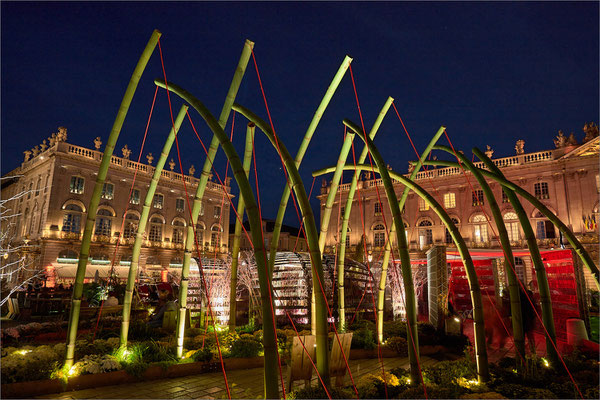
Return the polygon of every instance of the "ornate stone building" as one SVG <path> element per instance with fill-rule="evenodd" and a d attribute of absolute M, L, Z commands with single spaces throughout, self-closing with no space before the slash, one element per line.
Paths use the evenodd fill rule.
<path fill-rule="evenodd" d="M 25 241 L 30 245 L 39 245 L 39 268 L 44 268 L 56 278 L 67 281 L 74 276 L 88 207 L 102 156 L 102 140 L 98 137 L 94 142 L 94 150 L 67 143 L 67 128 L 60 127 L 56 133 L 33 149 L 24 152 L 25 158 L 21 165 L 3 176 L 2 198 L 7 199 L 24 192 L 5 205 L 16 214 L 10 227 L 19 241 Z M 154 169 L 152 152 L 147 155 L 147 163 L 138 163 L 129 159 L 131 152 L 126 145 L 121 149 L 122 157 L 113 154 L 103 190 L 94 228 L 87 277 L 92 279 L 97 270 L 101 277 L 107 275 L 118 243 L 114 270 L 120 278 L 126 278 L 136 231 L 145 198 Z M 190 167 L 189 176 L 174 172 L 175 164 L 171 158 L 162 174 L 153 199 L 140 260 L 141 270 L 149 275 L 165 276 L 169 266 L 176 268 L 181 263 L 189 218 L 189 212 L 182 179 L 186 182 L 188 193 L 195 193 L 199 179 L 193 177 L 194 167 Z M 206 256 L 226 255 L 229 226 L 229 203 L 220 184 L 209 181 L 204 195 L 203 206 L 196 229 L 198 239 Z M 137 169 L 135 184 L 130 197 L 130 189 Z M 229 196 L 230 189 L 228 180 L 226 190 Z"/>
<path fill-rule="evenodd" d="M 506 177 L 537 197 L 567 225 L 586 246 L 594 258 L 598 260 L 598 226 L 600 222 L 598 196 L 600 189 L 599 166 L 599 141 L 597 124 L 585 124 L 583 144 L 579 145 L 572 133 L 568 138 L 561 131 L 554 141 L 556 149 L 526 154 L 523 140 L 516 141 L 516 155 L 492 159 L 502 170 Z M 489 224 L 486 215 L 491 218 L 491 210 L 475 178 L 470 173 L 466 174 L 475 192 L 459 168 L 429 168 L 418 173 L 415 181 L 436 198 L 453 220 L 471 249 L 497 249 L 502 254 L 495 224 Z M 383 215 L 389 227 L 392 219 L 381 181 L 367 172 L 362 174 L 351 212 L 347 242 L 348 254 L 354 254 L 363 234 L 358 195 L 361 200 L 368 255 L 374 262 L 379 259 L 387 239 Z M 412 259 L 425 259 L 425 252 L 434 244 L 454 247 L 451 237 L 437 215 L 416 194 L 410 193 L 403 214 L 403 218 Z M 559 230 L 528 202 L 523 202 L 541 249 L 552 249 L 561 247 Z M 521 226 L 499 184 L 488 180 L 501 209 L 509 236 L 516 249 L 527 250 Z M 340 196 L 336 196 L 326 242 L 326 252 L 333 252 L 339 236 L 337 231 L 340 206 Z M 524 256 L 518 273 L 529 282 L 531 276 L 530 259 Z M 340 186 L 341 198 L 341 214 L 343 214 L 350 184 L 344 184 Z M 321 189 L 320 199 L 323 210 L 329 187 L 326 183 Z M 377 203 L 376 184 L 379 188 L 383 206 Z M 405 186 L 396 183 L 396 194 L 401 194 Z M 591 277 L 586 270 L 587 281 L 591 284 Z M 488 146 L 488 156 L 493 155 L 493 150 Z M 565 239 L 563 245 L 569 246 Z"/>

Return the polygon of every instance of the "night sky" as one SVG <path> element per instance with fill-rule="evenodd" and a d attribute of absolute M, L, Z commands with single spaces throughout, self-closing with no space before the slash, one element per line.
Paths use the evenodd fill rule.
<path fill-rule="evenodd" d="M 39 144 L 60 126 L 68 127 L 68 142 L 92 148 L 96 135 L 106 141 L 131 73 L 153 29 L 160 29 L 167 79 L 189 90 L 218 117 L 245 39 L 255 41 L 254 49 L 276 131 L 293 156 L 322 97 L 346 53 L 350 56 L 365 124 L 368 130 L 388 95 L 392 97 L 419 152 L 441 125 L 445 125 L 455 147 L 469 153 L 472 146 L 492 145 L 498 157 L 513 155 L 516 139 L 524 139 L 526 153 L 553 148 L 552 140 L 559 129 L 582 140 L 584 123 L 599 120 L 599 7 L 597 2 L 484 3 L 232 3 L 116 3 L 11 3 L 1 2 L 1 135 L 2 175 L 21 164 L 24 151 Z M 343 136 L 342 118 L 360 123 L 350 76 L 347 72 L 321 122 L 300 170 L 308 193 L 312 180 L 311 171 L 335 164 Z M 118 155 L 126 142 L 134 151 L 131 158 L 136 160 L 154 92 L 153 78 L 162 77 L 158 46 L 141 80 L 114 153 Z M 285 180 L 278 156 L 262 134 L 256 140 L 263 217 L 274 219 Z M 385 119 L 375 142 L 387 163 L 400 172 L 406 172 L 408 159 L 416 159 L 393 108 Z M 160 90 L 142 161 L 149 151 L 158 156 L 171 125 L 166 93 Z M 236 101 L 268 120 L 254 67 L 251 59 Z M 199 175 L 205 156 L 187 121 L 179 134 L 185 172 L 193 163 Z M 235 118 L 234 145 L 242 155 L 246 122 L 240 114 Z M 209 142 L 212 135 L 195 112 L 191 115 L 204 141 Z M 220 150 L 215 165 L 220 175 L 225 173 L 225 156 Z M 299 225 L 294 209 L 290 204 L 286 218 L 287 224 Z M 182 103 L 172 96 L 174 114 Z M 312 203 L 318 208 L 314 196 L 321 186 L 318 178 Z M 226 132 L 230 132 L 231 116 Z"/>

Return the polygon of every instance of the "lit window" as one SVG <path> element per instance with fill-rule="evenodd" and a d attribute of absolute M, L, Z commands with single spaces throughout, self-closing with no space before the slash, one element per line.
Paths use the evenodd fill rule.
<path fill-rule="evenodd" d="M 211 229 L 211 245 L 214 249 L 220 246 L 220 231 L 221 233 L 220 227 L 214 225 Z"/>
<path fill-rule="evenodd" d="M 70 188 L 70 193 L 78 194 L 82 194 L 84 191 L 84 178 L 76 176 L 72 176 L 74 177 L 71 177 Z"/>
<path fill-rule="evenodd" d="M 373 228 L 374 232 L 374 246 L 377 247 L 381 247 L 385 246 L 385 228 L 382 224 L 378 224 Z"/>
<path fill-rule="evenodd" d="M 158 209 L 162 209 L 163 208 L 164 200 L 164 196 L 161 194 L 155 194 L 153 198 L 153 207 Z"/>
<path fill-rule="evenodd" d="M 507 232 L 510 241 L 513 242 L 518 241 L 520 237 L 519 230 L 518 216 L 513 212 L 507 212 L 503 217 Z"/>
<path fill-rule="evenodd" d="M 487 231 L 487 218 L 483 215 L 477 215 L 473 217 L 472 221 L 474 224 L 473 228 L 474 230 L 474 242 L 479 243 L 487 242 L 488 238 Z"/>
<path fill-rule="evenodd" d="M 479 206 L 484 205 L 484 195 L 483 190 L 474 190 L 472 193 L 472 205 L 475 206 Z"/>
<path fill-rule="evenodd" d="M 444 195 L 444 207 L 447 208 L 456 208 L 455 193 L 447 193 L 445 194 Z"/>
<path fill-rule="evenodd" d="M 159 217 L 155 217 L 151 219 L 149 236 L 148 236 L 150 241 L 153 242 L 161 242 L 162 240 L 162 228 L 163 222 Z"/>
<path fill-rule="evenodd" d="M 214 209 L 214 218 L 220 218 L 221 216 L 221 207 L 219 206 L 215 206 Z"/>
<path fill-rule="evenodd" d="M 126 215 L 123 236 L 125 238 L 130 238 L 135 236 L 137 232 L 137 228 L 139 224 L 139 218 L 137 215 L 130 212 Z"/>
<path fill-rule="evenodd" d="M 40 193 L 41 183 L 42 179 L 41 174 L 38 178 L 36 186 L 36 196 Z"/>
<path fill-rule="evenodd" d="M 103 185 L 101 197 L 103 199 L 112 200 L 114 196 L 114 185 L 110 183 L 104 183 Z"/>
<path fill-rule="evenodd" d="M 95 235 L 107 236 L 111 236 L 112 213 L 106 209 L 102 209 L 97 212 L 95 232 Z"/>
<path fill-rule="evenodd" d="M 184 210 L 184 199 L 180 198 L 176 199 L 176 208 L 177 212 L 183 212 Z"/>
<path fill-rule="evenodd" d="M 419 211 L 428 211 L 430 207 L 429 206 L 429 205 L 424 199 L 420 198 L 419 199 Z"/>
<path fill-rule="evenodd" d="M 381 208 L 381 203 L 377 202 L 376 202 L 374 206 L 374 215 L 377 215 L 375 216 L 381 215 L 382 210 L 381 212 L 382 206 Z"/>
<path fill-rule="evenodd" d="M 173 226 L 173 231 L 172 242 L 178 244 L 183 244 L 184 228 L 185 224 L 181 221 L 177 220 L 173 222 L 174 228 Z"/>
<path fill-rule="evenodd" d="M 140 203 L 140 190 L 136 189 L 133 189 L 131 195 L 130 200 L 130 204 L 139 205 Z"/>
<path fill-rule="evenodd" d="M 548 183 L 546 182 L 539 182 L 534 184 L 534 191 L 536 198 L 541 199 L 549 199 Z"/>
<path fill-rule="evenodd" d="M 503 190 L 501 191 L 502 197 L 502 203 L 508 203 L 510 202 L 505 190 Z"/>
<path fill-rule="evenodd" d="M 432 244 L 433 242 L 432 228 L 433 224 L 430 220 L 424 220 L 419 223 L 419 243 L 421 250 Z"/>
<path fill-rule="evenodd" d="M 80 233 L 81 227 L 81 214 L 83 211 L 80 207 L 74 204 L 70 204 L 65 207 L 66 212 L 63 218 L 63 222 L 62 231 L 67 232 Z"/>

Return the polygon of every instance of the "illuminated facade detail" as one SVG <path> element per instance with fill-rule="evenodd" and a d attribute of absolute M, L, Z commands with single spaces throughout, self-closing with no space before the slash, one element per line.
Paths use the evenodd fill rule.
<path fill-rule="evenodd" d="M 492 159 L 508 178 L 538 198 L 573 231 L 593 258 L 598 259 L 598 224 L 600 220 L 598 197 L 600 186 L 599 161 L 599 139 L 597 135 L 581 145 L 566 145 L 557 149 L 530 153 L 523 152 L 509 157 Z M 468 173 L 470 186 L 460 169 L 439 167 L 419 172 L 414 181 L 426 187 L 433 183 L 440 195 L 435 198 L 444 205 L 470 248 L 501 249 L 495 222 L 489 223 L 481 218 L 492 218 L 491 210 L 474 178 Z M 425 210 L 418 197 L 411 193 L 408 197 L 403 213 L 411 258 L 425 259 L 425 251 L 435 244 L 445 244 L 450 248 L 454 247 L 449 234 L 433 210 Z M 561 248 L 560 236 L 555 226 L 529 203 L 525 201 L 523 205 L 529 217 L 541 250 Z M 491 188 L 501 209 L 510 240 L 515 249 L 526 249 L 526 244 L 520 224 L 500 185 L 492 182 Z M 362 174 L 359 183 L 363 208 L 368 209 L 378 202 L 375 185 L 381 186 L 381 180 Z M 349 247 L 346 254 L 354 253 L 363 233 L 359 206 L 352 209 L 349 221 Z M 335 234 L 338 222 L 339 198 L 336 198 L 330 223 L 325 252 L 333 252 L 339 236 Z M 372 252 L 374 261 L 378 259 L 378 250 L 375 244 L 375 231 L 366 230 L 367 251 Z M 367 212 L 363 216 L 366 227 L 382 222 L 382 218 Z M 340 187 L 342 207 L 345 205 L 350 184 L 344 184 Z M 392 220 L 386 198 L 382 196 L 383 206 L 382 211 L 387 221 Z M 531 280 L 531 259 L 524 257 L 526 280 Z M 330 187 L 326 186 L 321 188 L 320 200 L 323 205 Z M 591 275 L 586 269 L 585 274 L 588 287 L 593 287 Z M 402 192 L 404 185 L 395 183 L 397 193 Z M 397 245 L 393 234 L 391 241 L 395 249 Z M 483 167 L 482 163 L 475 162 L 476 166 Z M 477 193 L 472 194 L 470 184 Z M 568 245 L 565 239 L 563 245 Z"/>
<path fill-rule="evenodd" d="M 19 167 L 3 176 L 18 176 L 2 189 L 2 197 L 7 198 L 31 187 L 31 193 L 6 204 L 20 216 L 15 217 L 15 228 L 19 238 L 41 245 L 40 269 L 51 265 L 53 271 L 60 271 L 64 261 L 73 257 L 77 260 L 89 202 L 103 152 L 67 143 L 65 140 L 57 141 L 36 156 L 30 156 Z M 143 199 L 154 170 L 153 166 L 113 155 L 108 174 L 109 179 L 104 183 L 92 237 L 91 255 L 113 255 L 116 243 L 121 240 L 114 264 L 130 265 L 131 250 L 139 222 Z M 183 245 L 187 232 L 185 195 L 182 179 L 186 181 L 188 192 L 194 191 L 200 179 L 170 171 L 163 171 L 153 203 L 140 259 L 140 266 L 143 272 L 147 266 L 154 270 L 168 267 L 171 259 L 183 256 Z M 203 203 L 213 217 L 213 208 L 218 208 L 223 220 L 229 222 L 229 207 L 221 207 L 224 192 L 220 184 L 209 181 L 205 193 Z M 215 248 L 200 237 L 200 250 L 214 257 Z M 217 257 L 224 257 L 227 251 L 227 243 L 218 241 Z M 221 234 L 228 236 L 229 226 L 225 223 Z M 134 190 L 130 185 L 138 168 Z M 127 278 L 126 272 L 121 274 L 121 278 Z M 106 260 L 108 269 L 111 260 Z M 198 224 L 203 224 L 201 216 Z M 210 223 L 218 222 L 211 219 Z"/>

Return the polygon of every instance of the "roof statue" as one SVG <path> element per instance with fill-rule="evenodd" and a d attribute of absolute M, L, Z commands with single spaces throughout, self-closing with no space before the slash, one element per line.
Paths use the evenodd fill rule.
<path fill-rule="evenodd" d="M 516 154 L 519 155 L 524 154 L 524 149 L 525 141 L 521 139 L 519 140 L 517 140 L 515 147 Z"/>

